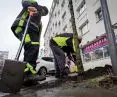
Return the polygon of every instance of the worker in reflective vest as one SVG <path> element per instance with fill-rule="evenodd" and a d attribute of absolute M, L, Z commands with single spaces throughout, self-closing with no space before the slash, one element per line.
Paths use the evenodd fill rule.
<path fill-rule="evenodd" d="M 50 39 L 50 47 L 53 53 L 53 55 L 55 59 L 55 64 L 56 72 L 56 76 L 57 78 L 61 78 L 65 76 L 63 75 L 67 75 L 67 74 L 64 69 L 65 69 L 65 59 L 66 61 L 65 52 L 67 55 L 69 59 L 71 55 L 72 52 L 72 54 L 75 53 L 77 48 L 74 48 L 77 46 L 74 45 L 74 41 L 73 34 L 71 33 L 64 33 L 62 34 L 56 35 L 56 36 Z M 81 43 L 81 39 L 79 39 L 79 43 Z"/>
<path fill-rule="evenodd" d="M 35 0 L 22 0 L 22 4 L 23 8 L 19 15 L 18 15 L 16 19 L 11 27 L 11 29 L 16 37 L 21 41 L 21 40 L 23 36 L 24 30 L 26 26 L 27 20 L 29 16 L 29 11 L 33 12 L 33 16 L 32 14 L 30 22 L 29 24 L 27 33 L 25 38 L 24 45 L 24 61 L 27 62 L 26 68 L 25 68 L 24 72 L 28 72 L 28 71 L 32 73 L 32 74 L 36 74 L 37 73 L 35 69 L 36 65 L 36 61 L 38 56 L 39 48 L 39 44 L 41 43 L 39 43 L 41 32 L 42 27 L 41 18 L 42 16 L 46 16 L 48 14 L 48 10 L 47 7 L 39 5 L 38 4 Z"/>

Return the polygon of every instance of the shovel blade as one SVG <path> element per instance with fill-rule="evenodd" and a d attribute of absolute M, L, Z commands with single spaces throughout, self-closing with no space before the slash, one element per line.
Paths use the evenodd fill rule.
<path fill-rule="evenodd" d="M 24 62 L 17 61 L 11 60 L 5 60 L 4 66 L 2 72 L 0 84 L 0 91 L 7 93 L 14 93 L 19 92 L 21 87 L 23 83 L 24 77 L 24 71 L 26 63 Z"/>

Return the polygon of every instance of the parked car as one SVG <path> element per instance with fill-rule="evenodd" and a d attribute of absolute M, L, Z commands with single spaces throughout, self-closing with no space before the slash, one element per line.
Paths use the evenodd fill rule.
<path fill-rule="evenodd" d="M 47 73 L 55 73 L 55 71 L 54 58 L 52 57 L 41 57 L 43 58 L 39 58 L 37 61 L 37 65 L 36 70 L 40 76 L 41 75 L 46 76 Z M 73 61 L 68 60 L 68 62 L 66 62 L 65 69 L 66 72 L 68 73 L 72 73 L 77 72 L 77 67 L 74 63 Z"/>
<path fill-rule="evenodd" d="M 36 71 L 37 71 L 39 75 L 47 76 L 46 75 L 47 73 L 51 73 L 55 72 L 54 59 L 53 57 L 42 57 L 43 58 L 39 58 L 37 61 Z"/>

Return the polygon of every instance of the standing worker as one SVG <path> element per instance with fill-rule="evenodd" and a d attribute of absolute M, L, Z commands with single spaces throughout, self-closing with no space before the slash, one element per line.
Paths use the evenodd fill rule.
<path fill-rule="evenodd" d="M 41 32 L 42 26 L 41 22 L 41 18 L 42 16 L 46 16 L 48 14 L 48 10 L 47 7 L 39 5 L 38 4 L 36 1 L 37 0 L 22 0 L 22 4 L 23 8 L 19 15 L 18 15 L 11 28 L 11 29 L 16 37 L 21 41 L 23 36 L 24 31 L 26 26 L 27 20 L 29 18 L 29 14 L 31 11 L 32 15 L 31 13 L 31 18 L 30 23 L 29 23 L 27 32 L 24 43 L 24 61 L 27 62 L 26 67 L 24 71 L 25 72 L 28 74 L 29 73 L 33 74 L 34 76 L 37 73 L 35 69 L 36 67 L 36 61 L 38 56 L 39 48 L 40 43 L 39 43 Z"/>
<path fill-rule="evenodd" d="M 59 78 L 63 78 L 64 76 L 65 74 L 66 76 L 65 67 L 65 59 L 66 61 L 65 52 L 70 60 L 71 60 L 71 54 L 75 53 L 76 51 L 76 49 L 74 45 L 74 41 L 73 34 L 71 33 L 64 33 L 62 34 L 56 35 L 56 36 L 50 39 L 50 46 L 53 53 L 53 55 L 55 59 L 55 63 L 56 73 L 56 77 Z M 79 36 L 79 43 L 81 43 L 81 39 Z"/>

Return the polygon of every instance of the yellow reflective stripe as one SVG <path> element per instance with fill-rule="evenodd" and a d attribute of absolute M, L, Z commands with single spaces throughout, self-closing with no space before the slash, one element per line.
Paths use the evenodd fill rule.
<path fill-rule="evenodd" d="M 77 50 L 77 48 L 75 44 L 75 39 L 73 37 L 72 41 L 74 52 L 78 51 Z"/>
<path fill-rule="evenodd" d="M 26 34 L 25 41 L 25 43 L 31 42 L 31 40 L 29 34 Z"/>
<path fill-rule="evenodd" d="M 53 40 L 59 45 L 57 46 L 64 47 L 62 46 L 67 46 L 66 40 L 70 39 L 68 38 L 70 37 L 54 37 Z"/>
<path fill-rule="evenodd" d="M 28 34 L 26 34 L 25 41 L 25 43 L 31 42 L 32 45 L 39 45 L 41 43 L 37 42 L 32 42 L 31 41 L 30 35 Z"/>
<path fill-rule="evenodd" d="M 21 27 L 22 27 L 26 18 L 28 14 L 28 13 L 29 12 L 25 11 L 22 16 L 18 24 L 18 26 L 15 31 L 17 33 L 21 32 L 23 30 L 18 30 L 20 26 Z"/>
<path fill-rule="evenodd" d="M 25 68 L 24 72 L 30 71 L 29 70 L 29 68 Z"/>
<path fill-rule="evenodd" d="M 22 30 L 22 28 L 21 27 L 17 27 L 15 31 L 17 33 L 21 32 Z"/>
<path fill-rule="evenodd" d="M 30 70 L 32 74 L 36 74 L 37 73 L 34 69 L 30 69 Z"/>
<path fill-rule="evenodd" d="M 27 68 L 33 68 L 33 66 L 28 63 L 26 64 Z"/>
<path fill-rule="evenodd" d="M 28 69 L 29 67 L 29 71 L 30 70 L 32 74 L 36 74 L 37 73 L 34 69 L 33 66 L 28 63 L 26 65 Z"/>
<path fill-rule="evenodd" d="M 31 42 L 31 44 L 35 45 L 39 45 L 41 43 L 37 42 Z"/>

